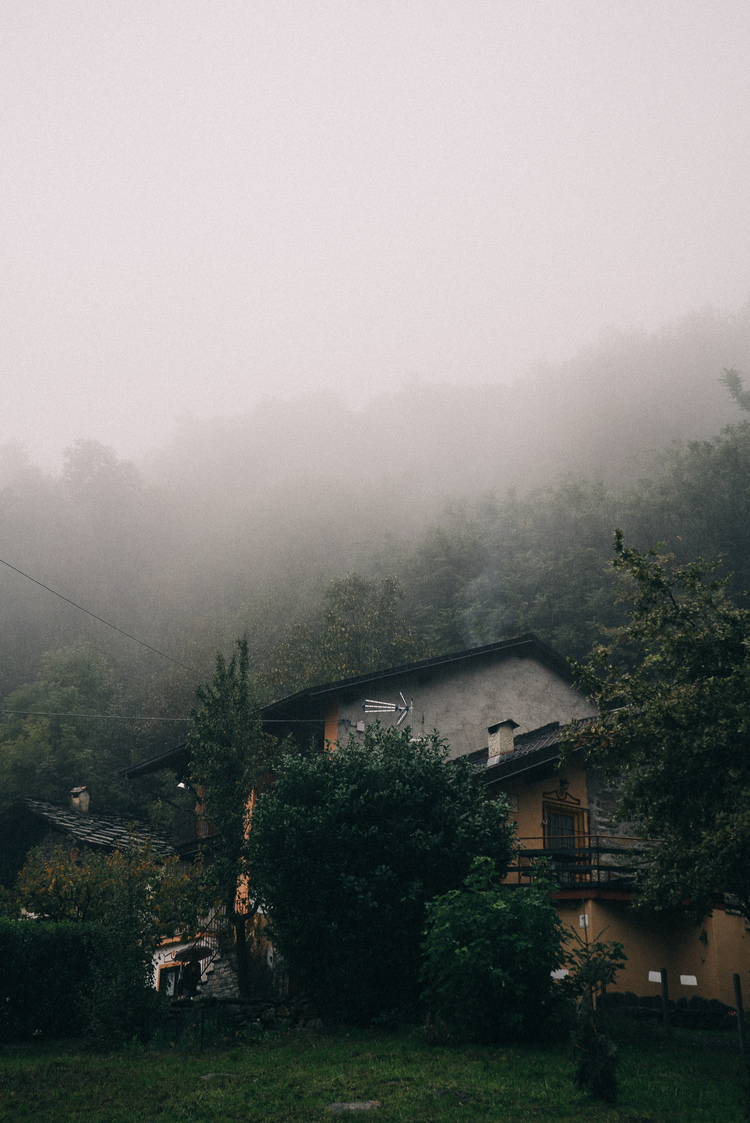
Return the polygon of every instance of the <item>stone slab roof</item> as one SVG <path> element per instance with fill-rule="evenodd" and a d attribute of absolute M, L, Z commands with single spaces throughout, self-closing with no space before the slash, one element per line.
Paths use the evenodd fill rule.
<path fill-rule="evenodd" d="M 22 797 L 3 813 L 0 819 L 15 820 L 23 813 L 48 824 L 50 828 L 70 837 L 72 841 L 82 846 L 93 847 L 107 850 L 124 849 L 132 844 L 134 834 L 144 841 L 150 840 L 154 851 L 157 855 L 165 857 L 176 852 L 166 832 L 152 827 L 147 823 L 130 818 L 108 814 L 93 814 L 80 812 L 45 801 Z"/>
<path fill-rule="evenodd" d="M 559 722 L 553 722 L 544 726 L 520 735 L 514 738 L 514 748 L 513 755 L 515 759 L 551 746 L 559 745 L 562 733 Z"/>

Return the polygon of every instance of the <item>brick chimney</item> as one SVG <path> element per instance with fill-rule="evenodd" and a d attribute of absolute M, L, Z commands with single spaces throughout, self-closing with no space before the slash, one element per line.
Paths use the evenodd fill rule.
<path fill-rule="evenodd" d="M 488 765 L 494 763 L 493 759 L 514 751 L 514 731 L 519 725 L 511 719 L 507 719 L 488 727 Z"/>
<path fill-rule="evenodd" d="M 79 813 L 84 814 L 88 813 L 89 803 L 89 795 L 86 786 L 81 786 L 72 789 L 70 793 L 71 803 L 71 809 Z"/>

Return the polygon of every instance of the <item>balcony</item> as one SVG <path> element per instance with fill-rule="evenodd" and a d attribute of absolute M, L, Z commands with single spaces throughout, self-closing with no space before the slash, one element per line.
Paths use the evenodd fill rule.
<path fill-rule="evenodd" d="M 546 860 L 548 872 L 561 890 L 581 886 L 612 889 L 632 890 L 639 873 L 648 863 L 652 844 L 640 838 L 608 835 L 582 834 L 574 837 L 568 835 L 518 838 L 519 846 L 513 856 L 506 879 L 509 884 L 529 884 L 537 875 L 537 863 L 542 859 Z"/>
<path fill-rule="evenodd" d="M 173 844 L 179 853 L 188 853 L 198 849 L 201 843 L 215 833 L 215 828 L 214 824 L 201 819 L 194 811 L 174 808 L 172 812 L 171 835 Z"/>

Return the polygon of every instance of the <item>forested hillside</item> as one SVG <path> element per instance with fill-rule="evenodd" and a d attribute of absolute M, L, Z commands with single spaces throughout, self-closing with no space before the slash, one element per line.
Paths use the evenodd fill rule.
<path fill-rule="evenodd" d="M 653 336 L 610 339 L 561 369 L 544 371 L 515 388 L 429 388 L 416 382 L 401 394 L 356 410 L 332 399 L 265 405 L 252 417 L 203 426 L 191 421 L 143 465 L 132 465 L 91 438 L 75 443 L 60 474 L 43 473 L 17 447 L 5 446 L 0 457 L 1 558 L 0 573 L 0 801 L 4 804 L 22 792 L 60 801 L 73 784 L 88 783 L 98 807 L 135 808 L 170 793 L 159 778 L 133 791 L 115 776 L 118 769 L 182 741 L 196 685 L 211 676 L 214 652 L 247 633 L 255 671 L 267 696 L 381 665 L 486 642 L 531 630 L 565 654 L 582 655 L 618 612 L 608 560 L 615 526 L 640 548 L 662 543 L 681 558 L 722 554 L 738 596 L 750 588 L 750 424 L 719 378 L 723 367 L 741 366 L 750 349 L 750 306 L 733 318 L 698 317 Z M 157 650 L 149 650 L 25 578 L 24 573 Z"/>

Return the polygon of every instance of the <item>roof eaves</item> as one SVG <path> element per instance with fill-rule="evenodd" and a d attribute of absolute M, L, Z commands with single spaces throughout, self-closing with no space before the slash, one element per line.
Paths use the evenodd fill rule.
<path fill-rule="evenodd" d="M 128 779 L 132 779 L 168 768 L 173 767 L 177 770 L 187 759 L 187 743 L 178 746 L 120 771 L 118 775 Z"/>
<path fill-rule="evenodd" d="M 550 763 L 560 758 L 560 745 L 558 741 L 556 744 L 542 746 L 536 749 L 520 753 L 508 753 L 508 759 L 501 761 L 487 769 L 484 774 L 484 781 L 487 786 L 506 780 L 540 766 L 540 765 Z"/>
<path fill-rule="evenodd" d="M 562 742 L 567 728 L 588 724 L 596 719 L 596 714 L 586 718 L 577 719 L 568 726 L 561 727 L 557 721 L 520 735 L 514 739 L 514 751 L 495 764 L 485 769 L 484 778 L 486 784 L 490 785 L 517 775 L 560 758 Z"/>
<path fill-rule="evenodd" d="M 544 661 L 552 664 L 559 673 L 568 679 L 572 677 L 566 660 L 532 633 L 526 634 L 480 647 L 471 648 L 372 672 L 307 688 L 263 707 L 262 713 L 266 715 L 281 707 L 294 706 L 307 699 L 311 700 L 322 695 L 396 676 L 494 654 L 511 654 L 518 648 L 527 648 Z"/>

